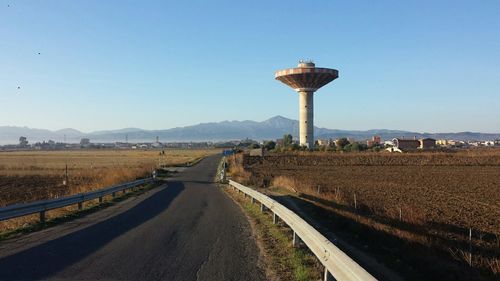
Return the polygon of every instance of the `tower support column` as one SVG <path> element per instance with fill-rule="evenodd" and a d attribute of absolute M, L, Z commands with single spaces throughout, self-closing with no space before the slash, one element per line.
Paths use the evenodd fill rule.
<path fill-rule="evenodd" d="M 299 91 L 299 133 L 300 145 L 305 146 L 311 149 L 314 147 L 314 122 L 313 118 L 314 114 L 313 97 L 314 91 Z"/>

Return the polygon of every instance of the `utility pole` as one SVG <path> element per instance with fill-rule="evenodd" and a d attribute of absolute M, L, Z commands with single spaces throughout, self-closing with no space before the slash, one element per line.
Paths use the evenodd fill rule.
<path fill-rule="evenodd" d="M 68 166 L 66 162 L 65 169 L 65 181 L 64 179 L 63 183 L 65 186 L 68 185 Z"/>

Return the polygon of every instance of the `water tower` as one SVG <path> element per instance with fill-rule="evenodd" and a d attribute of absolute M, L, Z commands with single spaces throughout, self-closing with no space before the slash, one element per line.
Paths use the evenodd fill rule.
<path fill-rule="evenodd" d="M 276 79 L 291 87 L 299 93 L 299 115 L 300 145 L 310 148 L 314 148 L 314 133 L 313 110 L 313 95 L 315 91 L 337 78 L 338 78 L 338 70 L 326 68 L 317 68 L 312 61 L 299 61 L 298 67 L 288 69 L 280 70 L 275 73 L 275 79 Z"/>

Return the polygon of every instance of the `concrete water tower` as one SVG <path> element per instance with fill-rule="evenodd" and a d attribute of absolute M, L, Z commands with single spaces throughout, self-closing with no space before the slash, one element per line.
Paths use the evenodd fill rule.
<path fill-rule="evenodd" d="M 280 70 L 275 73 L 275 79 L 280 81 L 289 86 L 299 93 L 299 115 L 300 145 L 310 148 L 314 148 L 314 126 L 313 99 L 313 95 L 315 91 L 337 78 L 338 78 L 338 70 L 326 68 L 317 68 L 312 61 L 304 61 L 300 60 L 297 68 L 294 68 Z"/>

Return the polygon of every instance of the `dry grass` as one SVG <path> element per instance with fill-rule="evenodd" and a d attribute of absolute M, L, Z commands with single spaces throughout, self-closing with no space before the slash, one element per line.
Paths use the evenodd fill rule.
<path fill-rule="evenodd" d="M 285 176 L 278 176 L 272 179 L 271 186 L 275 187 L 284 188 L 288 190 L 296 193 L 299 187 L 299 185 L 298 181 L 292 178 Z"/>
<path fill-rule="evenodd" d="M 454 153 L 424 153 L 402 154 L 376 153 L 301 153 L 271 154 L 263 158 L 253 157 L 246 157 L 232 164 L 244 163 L 240 167 L 231 169 L 236 173 L 241 170 L 245 172 L 240 179 L 247 184 L 263 187 L 275 186 L 288 188 L 303 197 L 320 204 L 324 207 L 332 207 L 338 214 L 397 237 L 448 252 L 451 248 L 457 253 L 452 256 L 457 260 L 465 261 L 459 253 L 468 251 L 469 240 L 468 236 L 469 228 L 473 229 L 472 245 L 473 251 L 472 267 L 480 268 L 494 274 L 498 274 L 500 223 L 500 149 L 495 149 L 462 151 Z"/>
<path fill-rule="evenodd" d="M 305 248 L 297 247 L 293 247 L 292 243 L 293 231 L 283 223 L 273 224 L 272 219 L 268 214 L 261 212 L 258 204 L 253 204 L 249 202 L 247 198 L 240 195 L 227 186 L 224 191 L 237 202 L 247 214 L 253 226 L 256 237 L 260 244 L 261 250 L 263 252 L 265 265 L 268 267 L 267 280 L 293 281 L 320 280 L 323 267 L 317 258 L 310 251 Z"/>
<path fill-rule="evenodd" d="M 165 150 L 165 156 L 160 156 L 158 150 L 88 150 L 66 151 L 34 151 L 12 152 L 0 152 L 0 175 L 50 175 L 64 170 L 66 162 L 70 170 L 82 170 L 106 168 L 127 168 L 141 166 L 141 165 L 156 166 L 159 162 L 169 165 L 176 165 L 185 163 L 210 154 L 218 153 L 220 150 L 204 149 L 199 150 L 195 149 L 187 150 Z"/>
<path fill-rule="evenodd" d="M 184 150 L 165 150 L 165 156 L 160 156 L 159 151 L 125 150 L 92 150 L 70 151 L 42 151 L 0 152 L 0 207 L 13 204 L 53 198 L 86 192 L 121 183 L 130 181 L 147 176 L 160 164 L 165 165 L 179 165 L 187 163 L 208 155 L 218 153 L 220 150 Z M 0 231 L 9 230 L 37 220 L 37 216 L 28 216 L 0 222 Z M 68 207 L 49 212 L 48 217 L 61 215 L 74 209 L 74 207 Z M 64 186 L 66 164 L 68 168 L 68 184 Z"/>
<path fill-rule="evenodd" d="M 239 154 L 238 155 L 234 155 L 227 158 L 227 161 L 229 165 L 229 169 L 228 174 L 230 176 L 235 180 L 241 182 L 248 182 L 251 178 L 252 174 L 248 171 L 246 171 L 243 165 L 243 155 Z"/>

